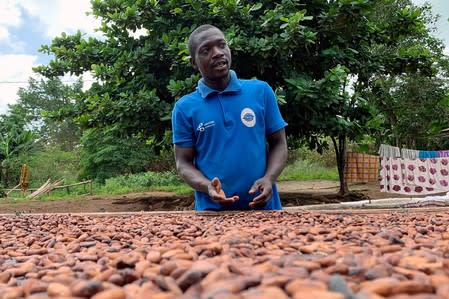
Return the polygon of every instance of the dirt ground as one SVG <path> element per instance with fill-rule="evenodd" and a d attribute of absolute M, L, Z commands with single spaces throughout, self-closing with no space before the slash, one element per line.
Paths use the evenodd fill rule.
<path fill-rule="evenodd" d="M 86 196 L 78 199 L 45 201 L 39 199 L 28 201 L 20 201 L 4 200 L 0 199 L 0 214 L 5 213 L 86 213 L 109 212 L 128 212 L 151 211 L 169 211 L 192 210 L 193 206 L 193 196 L 181 196 L 167 192 L 140 192 L 109 196 Z M 352 194 L 347 197 L 339 197 L 337 194 L 339 187 L 339 183 L 334 181 L 318 180 L 312 181 L 291 181 L 278 183 L 281 200 L 284 207 L 329 203 L 335 203 L 349 201 L 355 201 L 367 199 L 377 199 L 405 197 L 395 194 L 380 192 L 380 188 L 378 182 L 368 183 L 350 184 L 349 188 Z"/>

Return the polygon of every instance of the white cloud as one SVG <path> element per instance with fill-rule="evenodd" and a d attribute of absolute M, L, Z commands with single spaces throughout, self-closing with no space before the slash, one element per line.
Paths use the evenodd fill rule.
<path fill-rule="evenodd" d="M 8 29 L 4 26 L 1 26 L 0 24 L 0 41 L 3 40 L 8 40 L 9 38 L 9 33 Z"/>
<path fill-rule="evenodd" d="M 83 90 L 85 91 L 89 89 L 94 81 L 95 81 L 91 72 L 89 71 L 85 72 L 79 77 L 77 76 L 72 76 L 68 74 L 62 77 L 60 77 L 61 80 L 64 84 L 69 85 L 75 82 L 79 79 L 82 79 L 83 83 Z"/>
<path fill-rule="evenodd" d="M 38 65 L 37 60 L 37 56 L 29 55 L 0 55 L 0 114 L 7 114 L 8 104 L 14 104 L 17 100 L 18 96 L 17 95 L 19 88 L 26 88 L 28 85 L 28 80 L 31 76 L 37 79 L 41 76 L 32 71 L 32 67 Z M 94 80 L 91 72 L 86 72 L 80 77 L 83 81 L 83 90 L 88 90 Z M 78 77 L 66 75 L 66 76 L 61 77 L 61 81 L 65 84 L 71 84 L 78 80 Z"/>
<path fill-rule="evenodd" d="M 435 25 L 436 27 L 436 32 L 433 34 L 438 38 L 442 39 L 446 47 L 445 52 L 447 54 L 449 50 L 449 24 L 448 20 L 449 16 L 449 2 L 446 0 L 412 0 L 413 4 L 420 6 L 425 3 L 429 3 L 432 7 L 432 14 L 441 16 Z"/>
<path fill-rule="evenodd" d="M 20 9 L 19 9 L 15 0 L 2 0 L 0 3 L 0 25 L 16 26 L 20 25 L 21 21 L 21 14 Z"/>
<path fill-rule="evenodd" d="M 27 12 L 31 16 L 38 19 L 40 23 L 44 26 L 47 36 L 52 38 L 58 36 L 63 32 L 71 34 L 78 30 L 91 36 L 101 36 L 100 33 L 94 31 L 102 23 L 91 15 L 87 16 L 86 13 L 91 11 L 91 7 L 90 0 L 35 0 L 0 0 L 0 28 L 7 31 L 10 26 L 18 27 L 22 22 L 22 10 Z M 5 35 L 4 31 L 0 33 Z"/>
<path fill-rule="evenodd" d="M 137 39 L 141 36 L 144 36 L 148 34 L 147 29 L 141 28 L 138 29 L 134 32 L 130 30 L 128 30 L 129 37 L 130 36 L 134 38 Z"/>
<path fill-rule="evenodd" d="M 100 26 L 100 21 L 96 19 L 91 15 L 87 16 L 86 13 L 91 11 L 91 7 L 90 0 L 42 0 L 38 1 L 34 0 L 16 0 L 16 4 L 23 8 L 29 14 L 39 19 L 40 22 L 46 27 L 45 31 L 48 36 L 51 37 L 59 36 L 62 32 L 73 33 L 78 30 L 93 36 L 97 36 L 100 35 L 93 30 Z"/>
<path fill-rule="evenodd" d="M 9 31 L 9 27 L 13 26 L 14 27 L 18 27 L 21 23 L 21 13 L 14 0 L 2 0 L 0 3 L 0 41 L 4 41 L 8 42 L 10 36 Z"/>
<path fill-rule="evenodd" d="M 18 53 L 24 53 L 27 41 L 18 36 L 12 37 L 9 30 L 12 27 L 28 26 L 31 24 L 23 24 L 23 16 L 25 12 L 33 18 L 38 20 L 39 25 L 43 27 L 42 31 L 50 38 L 60 36 L 62 32 L 73 34 L 78 30 L 90 36 L 100 37 L 101 33 L 96 33 L 94 30 L 100 26 L 100 21 L 96 19 L 91 15 L 87 16 L 86 13 L 91 11 L 91 7 L 90 0 L 0 0 L 0 42 L 8 44 L 9 49 L 7 53 L 3 50 L 0 56 L 0 114 L 7 113 L 7 104 L 12 104 L 16 102 L 17 98 L 17 92 L 20 87 L 26 87 L 29 76 L 37 77 L 38 75 L 32 71 L 32 67 L 37 65 L 38 53 L 27 53 L 30 55 L 18 55 Z M 89 73 L 81 77 L 85 80 L 84 87 L 90 87 L 92 78 Z M 76 78 L 61 78 L 65 81 L 72 81 Z"/>
<path fill-rule="evenodd" d="M 0 58 L 0 114 L 3 114 L 7 112 L 7 104 L 12 104 L 16 102 L 17 96 L 17 92 L 20 87 L 27 87 L 27 82 L 30 76 L 35 75 L 32 70 L 32 67 L 36 64 L 37 56 L 31 55 L 1 55 Z"/>

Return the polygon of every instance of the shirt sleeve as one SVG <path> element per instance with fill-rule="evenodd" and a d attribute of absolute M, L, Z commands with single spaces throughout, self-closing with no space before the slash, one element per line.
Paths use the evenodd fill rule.
<path fill-rule="evenodd" d="M 191 122 L 188 118 L 183 112 L 179 105 L 175 104 L 175 106 L 172 112 L 172 123 L 173 139 L 173 143 L 181 147 L 193 147 L 195 143 L 194 130 Z"/>
<path fill-rule="evenodd" d="M 265 97 L 265 135 L 269 135 L 287 126 L 287 124 L 284 120 L 280 112 L 276 98 L 275 94 L 270 86 L 266 82 L 264 91 Z"/>

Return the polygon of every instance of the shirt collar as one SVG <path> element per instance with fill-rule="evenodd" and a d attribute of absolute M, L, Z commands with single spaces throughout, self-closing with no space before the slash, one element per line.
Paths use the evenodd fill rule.
<path fill-rule="evenodd" d="M 200 79 L 199 83 L 198 81 L 197 89 L 203 99 L 206 99 L 210 94 L 215 93 L 220 93 L 237 92 L 241 90 L 241 84 L 236 74 L 233 70 L 230 70 L 230 80 L 226 88 L 222 91 L 215 90 L 211 88 L 204 83 L 204 79 Z"/>

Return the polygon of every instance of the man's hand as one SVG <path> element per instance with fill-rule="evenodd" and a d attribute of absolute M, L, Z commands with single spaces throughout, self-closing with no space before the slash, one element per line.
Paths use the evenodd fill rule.
<path fill-rule="evenodd" d="M 253 194 L 259 191 L 262 193 L 257 196 L 249 203 L 249 207 L 255 209 L 264 207 L 267 202 L 271 199 L 272 195 L 272 184 L 273 184 L 269 179 L 265 178 L 261 178 L 256 181 L 255 182 L 249 191 L 249 194 Z"/>
<path fill-rule="evenodd" d="M 221 183 L 219 179 L 215 177 L 215 178 L 212 179 L 211 183 L 208 188 L 208 193 L 211 199 L 216 202 L 223 206 L 231 205 L 232 204 L 239 200 L 239 196 L 234 196 L 227 198 L 222 188 L 221 187 Z"/>

